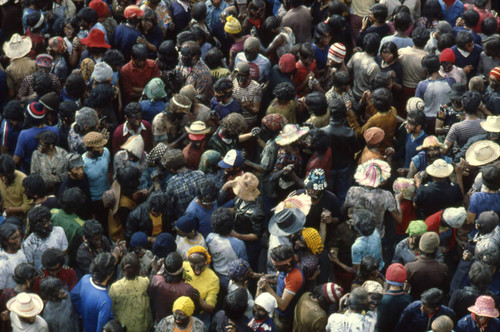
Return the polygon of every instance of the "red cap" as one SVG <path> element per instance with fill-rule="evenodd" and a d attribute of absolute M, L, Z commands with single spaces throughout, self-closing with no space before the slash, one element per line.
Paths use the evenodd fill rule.
<path fill-rule="evenodd" d="M 440 62 L 450 62 L 454 64 L 455 62 L 455 53 L 449 48 L 445 48 L 441 53 L 440 58 Z"/>
<path fill-rule="evenodd" d="M 88 46 L 88 47 L 101 48 L 106 48 L 108 49 L 112 47 L 105 41 L 105 33 L 97 28 L 93 28 L 90 32 L 87 37 L 80 40 L 81 43 Z"/>
<path fill-rule="evenodd" d="M 126 18 L 141 17 L 144 15 L 144 11 L 139 7 L 136 5 L 131 5 L 127 6 L 124 12 L 124 17 Z"/>
<path fill-rule="evenodd" d="M 189 134 L 189 139 L 193 141 L 200 141 L 204 139 L 206 135 L 204 134 Z"/>
<path fill-rule="evenodd" d="M 489 74 L 490 76 L 494 76 L 497 80 L 500 80 L 500 66 L 498 67 L 496 67 L 491 70 Z"/>
<path fill-rule="evenodd" d="M 405 267 L 401 264 L 399 263 L 392 263 L 388 268 L 386 272 L 386 281 L 388 284 L 402 287 L 407 279 L 407 271 Z"/>
<path fill-rule="evenodd" d="M 108 5 L 101 0 L 92 0 L 89 4 L 88 6 L 96 11 L 99 18 L 103 17 L 107 17 L 111 16 L 111 14 Z"/>

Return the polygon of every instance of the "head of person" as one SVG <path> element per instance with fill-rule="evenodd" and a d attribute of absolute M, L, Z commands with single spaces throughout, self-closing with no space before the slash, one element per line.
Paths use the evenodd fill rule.
<path fill-rule="evenodd" d="M 110 253 L 99 253 L 92 261 L 90 267 L 90 272 L 92 280 L 96 283 L 102 285 L 106 285 L 113 275 L 115 268 L 116 258 Z"/>
<path fill-rule="evenodd" d="M 91 250 L 95 250 L 100 248 L 103 246 L 103 242 L 102 238 L 104 233 L 102 225 L 98 221 L 94 219 L 86 220 L 82 228 L 82 233 L 83 241 L 87 243 Z"/>
<path fill-rule="evenodd" d="M 401 32 L 405 32 L 410 27 L 411 23 L 412 23 L 410 14 L 405 11 L 399 11 L 395 16 L 394 20 L 394 24 L 396 31 Z"/>
<path fill-rule="evenodd" d="M 205 4 L 205 2 L 198 2 L 192 7 L 191 12 L 191 16 L 195 21 L 200 22 L 204 21 L 206 19 L 207 13 L 207 7 Z"/>
<path fill-rule="evenodd" d="M 77 73 L 73 73 L 75 74 L 70 74 L 67 78 L 64 87 L 65 91 L 68 96 L 72 97 L 77 100 L 80 100 L 83 96 L 86 90 L 86 83 L 81 74 Z"/>
<path fill-rule="evenodd" d="M 346 53 L 346 49 L 344 44 L 338 42 L 331 45 L 328 50 L 327 63 L 327 67 L 339 69 L 343 64 L 345 59 Z"/>
<path fill-rule="evenodd" d="M 70 153 L 67 157 L 67 173 L 69 177 L 73 180 L 82 180 L 84 176 L 84 163 L 82 158 L 80 154 L 74 153 Z"/>
<path fill-rule="evenodd" d="M 16 167 L 15 163 L 13 159 L 10 155 L 6 154 L 2 154 L 1 156 L 0 154 L 0 179 L 4 184 L 9 185 L 14 181 L 16 175 L 15 174 Z"/>
<path fill-rule="evenodd" d="M 243 36 L 242 28 L 241 24 L 237 18 L 237 14 L 236 12 L 232 13 L 225 11 L 229 8 L 225 8 L 227 9 L 222 13 L 226 13 L 226 15 L 221 15 L 221 17 L 224 22 L 224 30 L 227 35 L 233 40 L 240 38 Z"/>
<path fill-rule="evenodd" d="M 140 269 L 140 261 L 138 255 L 132 252 L 125 254 L 120 263 L 120 266 L 123 274 L 127 280 L 134 280 L 138 275 L 139 277 Z"/>
<path fill-rule="evenodd" d="M 252 62 L 256 60 L 258 56 L 260 47 L 260 42 L 258 38 L 254 37 L 250 37 L 245 40 L 244 44 L 244 48 L 243 48 L 245 56 L 247 62 Z"/>
<path fill-rule="evenodd" d="M 206 54 L 204 58 L 204 61 L 207 66 L 212 70 L 223 66 L 222 64 L 222 60 L 224 56 L 222 52 L 219 48 L 214 47 L 209 50 Z"/>
<path fill-rule="evenodd" d="M 57 143 L 58 138 L 56 133 L 52 131 L 48 130 L 40 132 L 35 138 L 38 140 L 39 144 L 38 147 L 38 151 L 44 154 L 46 154 L 49 152 L 53 151 Z"/>
<path fill-rule="evenodd" d="M 233 112 L 228 115 L 221 121 L 220 128 L 221 129 L 220 133 L 226 138 L 235 139 L 245 132 L 247 128 L 247 123 L 245 119 L 241 114 Z"/>
<path fill-rule="evenodd" d="M 277 271 L 287 273 L 293 269 L 297 263 L 297 257 L 292 247 L 288 245 L 279 245 L 271 250 L 271 254 L 270 255 L 272 264 Z"/>
<path fill-rule="evenodd" d="M 78 106 L 74 101 L 70 100 L 66 100 L 59 104 L 58 110 L 59 114 L 58 114 L 63 126 L 69 127 L 74 121 L 75 123 L 75 116 L 77 109 L 78 111 Z"/>
<path fill-rule="evenodd" d="M 475 255 L 476 260 L 480 262 L 487 267 L 494 273 L 500 266 L 500 250 L 493 242 L 489 241 L 480 246 L 476 246 Z"/>
<path fill-rule="evenodd" d="M 442 52 L 447 49 L 451 49 L 456 43 L 456 39 L 454 34 L 450 32 L 451 33 L 445 33 L 439 36 L 439 38 L 437 44 L 437 50 L 441 52 Z"/>
<path fill-rule="evenodd" d="M 211 180 L 207 179 L 199 184 L 196 194 L 199 204 L 208 209 L 212 209 L 213 206 L 216 202 L 218 194 L 218 190 L 216 184 Z"/>
<path fill-rule="evenodd" d="M 421 63 L 422 66 L 429 76 L 433 74 L 438 72 L 440 68 L 440 59 L 437 55 L 431 54 L 427 54 L 429 55 L 426 55 L 422 58 Z"/>
<path fill-rule="evenodd" d="M 45 239 L 49 237 L 52 232 L 53 228 L 53 223 L 52 223 L 50 210 L 44 206 L 34 206 L 27 214 L 27 218 L 31 229 L 39 238 Z"/>
<path fill-rule="evenodd" d="M 136 44 L 132 47 L 131 54 L 132 62 L 134 66 L 135 67 L 140 69 L 144 68 L 149 52 L 146 46 L 142 44 Z"/>
<path fill-rule="evenodd" d="M 474 41 L 471 32 L 467 31 L 460 31 L 457 33 L 456 40 L 456 44 L 458 48 L 464 51 L 471 52 L 473 52 L 472 51 L 474 47 Z"/>
<path fill-rule="evenodd" d="M 380 55 L 383 61 L 388 64 L 398 59 L 398 49 L 395 43 L 390 41 L 389 42 L 385 42 L 381 47 L 380 51 Z"/>
<path fill-rule="evenodd" d="M 252 309 L 253 316 L 256 320 L 263 321 L 269 317 L 272 317 L 274 311 L 277 307 L 277 301 L 270 293 L 264 292 L 256 297 L 254 305 Z"/>
<path fill-rule="evenodd" d="M 40 283 L 40 294 L 42 298 L 47 301 L 59 302 L 65 298 L 66 298 L 67 294 L 63 287 L 63 283 L 59 278 L 50 276 L 43 279 Z"/>
<path fill-rule="evenodd" d="M 164 268 L 165 266 L 163 277 L 167 283 L 176 283 L 180 282 L 183 278 L 183 271 L 184 273 L 183 265 L 183 261 L 182 257 L 179 253 L 175 252 L 171 252 L 166 256 L 164 263 Z"/>
<path fill-rule="evenodd" d="M 236 260 L 232 261 L 228 264 L 228 275 L 229 279 L 238 284 L 246 286 L 250 277 L 252 270 L 249 263 L 245 260 L 240 258 Z"/>
<path fill-rule="evenodd" d="M 465 113 L 470 115 L 474 115 L 477 113 L 479 106 L 481 102 L 481 96 L 479 92 L 475 91 L 466 91 L 462 96 L 461 100 Z"/>
<path fill-rule="evenodd" d="M 419 250 L 420 240 L 422 235 L 427 232 L 427 226 L 423 220 L 414 220 L 410 222 L 406 232 L 408 235 L 408 245 L 411 250 L 415 251 Z"/>
<path fill-rule="evenodd" d="M 410 112 L 409 111 L 407 118 L 407 120 L 405 126 L 406 131 L 408 134 L 417 133 L 418 133 L 425 129 L 426 123 L 426 117 L 424 112 L 419 110 L 414 110 Z"/>
<path fill-rule="evenodd" d="M 432 322 L 431 326 L 432 332 L 451 332 L 453 329 L 454 325 L 453 320 L 449 317 L 445 315 L 443 315 L 438 317 Z"/>
<path fill-rule="evenodd" d="M 93 131 L 86 134 L 83 139 L 83 142 L 87 151 L 87 157 L 97 158 L 102 156 L 104 152 L 104 148 L 108 141 L 100 132 Z"/>
<path fill-rule="evenodd" d="M 28 199 L 37 199 L 45 197 L 47 194 L 47 188 L 45 182 L 42 177 L 38 174 L 34 173 L 29 175 L 23 179 L 22 184 L 26 195 Z"/>
<path fill-rule="evenodd" d="M 97 22 L 98 18 L 97 12 L 93 9 L 89 7 L 85 7 L 81 9 L 80 9 L 77 14 L 77 18 L 79 19 L 80 25 L 80 29 L 83 30 L 88 30 L 94 26 Z"/>
<path fill-rule="evenodd" d="M 0 247 L 4 251 L 8 253 L 14 253 L 18 252 L 21 248 L 22 240 L 22 232 L 19 226 L 15 224 L 4 221 L 0 226 Z"/>
<path fill-rule="evenodd" d="M 38 274 L 38 271 L 31 264 L 27 263 L 19 263 L 14 270 L 14 273 L 12 277 L 14 281 L 18 285 L 22 285 L 27 286 L 27 289 L 30 289 L 34 282 Z"/>
<path fill-rule="evenodd" d="M 438 0 L 428 0 L 422 10 L 422 16 L 426 18 L 428 22 L 427 21 L 427 25 L 431 25 L 433 20 L 434 21 L 440 21 L 443 15 L 441 5 Z"/>
<path fill-rule="evenodd" d="M 274 96 L 280 104 L 285 104 L 289 102 L 295 98 L 295 86 L 289 82 L 282 82 L 284 83 L 280 83 L 274 88 L 273 93 Z"/>
<path fill-rule="evenodd" d="M 313 37 L 313 40 L 315 44 L 321 47 L 327 47 L 330 45 L 331 39 L 331 33 L 330 28 L 326 23 L 322 22 L 321 22 L 316 26 L 316 30 Z"/>
<path fill-rule="evenodd" d="M 442 304 L 443 300 L 443 291 L 437 288 L 431 288 L 422 293 L 421 297 L 421 301 L 422 305 L 421 309 L 425 314 L 430 315 L 435 314 L 440 308 Z"/>
<path fill-rule="evenodd" d="M 187 255 L 188 257 L 188 261 L 193 272 L 197 276 L 201 275 L 205 270 L 211 261 L 211 256 L 205 248 L 201 246 L 195 246 L 190 248 Z"/>
<path fill-rule="evenodd" d="M 364 209 L 358 209 L 352 214 L 353 222 L 353 227 L 360 236 L 368 236 L 372 235 L 375 230 L 376 219 L 375 215 L 371 211 Z"/>
<path fill-rule="evenodd" d="M 325 174 L 324 170 L 320 168 L 317 168 L 310 171 L 304 181 L 305 186 L 307 195 L 309 195 L 313 204 L 319 202 L 323 196 L 324 192 L 328 185 Z M 319 144 L 326 144 L 327 148 L 329 142 L 328 137 L 321 136 Z M 318 144 L 318 142 L 314 141 L 313 145 Z M 326 136 L 325 132 L 321 132 L 321 134 Z"/>
<path fill-rule="evenodd" d="M 166 40 L 161 43 L 158 49 L 158 66 L 160 70 L 168 70 L 174 68 L 177 64 L 179 55 L 176 49 L 175 41 L 170 40 Z"/>
<path fill-rule="evenodd" d="M 480 18 L 479 14 L 476 10 L 472 9 L 468 9 L 463 12 L 462 18 L 464 22 L 465 27 L 471 28 L 475 28 Z"/>
<path fill-rule="evenodd" d="M 369 307 L 369 295 L 367 291 L 362 287 L 358 287 L 353 290 L 350 294 L 348 302 L 349 308 L 352 312 L 360 313 L 364 311 L 367 311 Z"/>
<path fill-rule="evenodd" d="M 379 49 L 380 45 L 381 38 L 380 37 L 377 33 L 369 33 L 364 36 L 363 41 L 363 48 L 365 52 L 372 56 L 376 55 Z"/>
<path fill-rule="evenodd" d="M 411 37 L 414 44 L 417 48 L 423 48 L 426 44 L 430 37 L 430 35 L 428 31 L 425 27 L 417 27 L 417 28 L 413 30 Z"/>
<path fill-rule="evenodd" d="M 128 166 L 118 168 L 116 173 L 116 178 L 121 188 L 121 195 L 124 195 L 130 197 L 138 190 L 140 183 L 141 171 L 137 167 L 130 165 L 126 165 Z"/>
<path fill-rule="evenodd" d="M 244 315 L 248 305 L 248 292 L 245 288 L 239 287 L 237 289 L 229 293 L 224 299 L 223 308 L 228 318 L 234 322 L 240 320 Z"/>
<path fill-rule="evenodd" d="M 190 323 L 190 317 L 194 314 L 195 307 L 194 303 L 190 297 L 186 296 L 181 296 L 174 301 L 172 309 L 173 315 L 175 322 L 176 327 L 182 329 L 187 328 Z"/>
<path fill-rule="evenodd" d="M 371 280 L 375 280 L 378 278 L 379 274 L 379 268 L 380 264 L 379 260 L 373 257 L 368 255 L 363 258 L 359 266 L 359 269 L 357 273 L 357 278 L 362 281 Z"/>
<path fill-rule="evenodd" d="M 75 119 L 76 122 L 74 130 L 82 136 L 91 131 L 97 130 L 99 119 L 98 113 L 93 109 L 89 107 L 84 107 L 76 112 Z"/>
<path fill-rule="evenodd" d="M 401 264 L 399 263 L 393 263 L 387 268 L 386 275 L 386 281 L 388 285 L 393 286 L 400 287 L 402 288 L 407 279 L 407 271 L 405 267 Z"/>
<path fill-rule="evenodd" d="M 236 75 L 236 79 L 240 87 L 246 87 L 250 84 L 251 80 L 250 66 L 245 62 L 239 62 L 236 66 L 235 71 Z"/>
<path fill-rule="evenodd" d="M 489 72 L 490 86 L 493 91 L 500 91 L 500 66 L 494 68 Z"/>
<path fill-rule="evenodd" d="M 234 218 L 233 214 L 229 208 L 218 207 L 214 212 L 211 217 L 211 225 L 214 233 L 218 234 L 222 236 L 229 236 L 229 235 L 233 229 L 234 222 Z"/>
<path fill-rule="evenodd" d="M 265 9 L 266 5 L 265 1 L 261 0 L 253 0 L 248 4 L 247 11 L 248 13 L 251 18 L 255 19 L 259 19 L 263 20 L 265 15 Z"/>
<path fill-rule="evenodd" d="M 18 127 L 23 123 L 24 119 L 24 111 L 22 106 L 20 102 L 16 100 L 12 100 L 7 103 L 4 107 L 3 112 L 3 117 L 11 124 L 16 127 Z"/>
<path fill-rule="evenodd" d="M 379 112 L 385 112 L 390 110 L 391 109 L 392 101 L 392 95 L 390 91 L 388 89 L 384 88 L 378 88 L 372 92 L 371 97 L 372 103 L 375 109 Z"/>
<path fill-rule="evenodd" d="M 119 71 L 124 64 L 125 59 L 121 51 L 116 49 L 110 49 L 105 52 L 103 56 L 102 61 L 106 63 L 112 68 L 113 72 L 115 72 Z"/>
<path fill-rule="evenodd" d="M 144 12 L 139 6 L 135 5 L 129 5 L 125 8 L 124 12 L 124 16 L 127 22 L 128 23 L 132 26 L 137 27 L 140 21 L 140 18 L 144 16 Z"/>
<path fill-rule="evenodd" d="M 499 316 L 499 312 L 496 306 L 495 301 L 492 296 L 484 295 L 480 295 L 476 300 L 474 306 L 469 307 L 468 309 L 471 313 L 472 317 L 480 329 L 481 330 L 485 330 L 489 326 L 489 322 L 493 319 L 497 318 Z"/>
<path fill-rule="evenodd" d="M 184 155 L 181 150 L 177 149 L 168 149 L 165 153 L 162 158 L 162 163 L 164 167 L 172 173 L 175 174 L 182 168 L 186 166 L 186 161 Z"/>
<path fill-rule="evenodd" d="M 41 260 L 44 269 L 48 274 L 50 276 L 54 277 L 58 277 L 59 273 L 63 267 L 65 262 L 66 256 L 65 252 L 57 248 L 48 248 L 42 253 Z"/>
<path fill-rule="evenodd" d="M 316 300 L 321 307 L 325 310 L 329 310 L 328 309 L 330 305 L 337 305 L 344 292 L 343 288 L 333 282 L 329 282 L 324 284 L 320 284 L 314 287 L 311 293 L 311 297 Z"/>
<path fill-rule="evenodd" d="M 492 211 L 483 211 L 476 220 L 475 223 L 475 228 L 478 230 L 479 234 L 483 234 L 483 235 L 491 233 L 496 227 L 499 223 L 499 218 L 496 212 Z"/>
<path fill-rule="evenodd" d="M 388 14 L 388 10 L 386 5 L 377 3 L 377 4 L 372 5 L 369 10 L 370 12 L 369 17 L 375 22 L 382 24 L 386 21 Z"/>
<path fill-rule="evenodd" d="M 295 240 L 293 242 L 295 251 L 310 251 L 314 255 L 319 255 L 323 251 L 324 247 L 323 243 L 318 231 L 316 229 L 309 227 L 303 229 L 298 233 L 291 237 Z"/>
<path fill-rule="evenodd" d="M 341 15 L 335 14 L 331 15 L 330 15 L 328 22 L 328 25 L 332 34 L 333 35 L 337 35 L 342 33 L 346 28 L 346 22 L 347 24 L 346 18 Z"/>
<path fill-rule="evenodd" d="M 333 86 L 338 90 L 342 92 L 348 92 L 350 87 L 351 79 L 348 74 L 344 71 L 336 71 L 333 76 Z M 342 102 L 342 105 L 343 103 L 345 108 L 345 104 Z M 334 100 L 339 100 L 337 99 L 331 99 Z"/>
<path fill-rule="evenodd" d="M 276 35 L 279 33 L 280 25 L 280 23 L 276 16 L 270 16 L 266 18 L 264 22 L 264 29 L 269 32 Z"/>
<path fill-rule="evenodd" d="M 482 264 L 481 262 L 475 261 L 471 266 L 468 274 L 470 279 L 471 285 L 482 292 L 486 291 L 491 283 L 493 276 L 491 269 L 487 266 Z"/>
<path fill-rule="evenodd" d="M 435 257 L 437 250 L 439 247 L 440 242 L 439 237 L 436 232 L 430 232 L 428 231 L 421 236 L 419 243 L 419 249 L 422 255 L 428 256 L 431 257 Z"/>
<path fill-rule="evenodd" d="M 335 0 L 330 2 L 327 12 L 328 12 L 328 16 L 336 15 L 343 16 L 348 16 L 349 12 L 349 9 L 346 4 L 338 0 Z"/>
<path fill-rule="evenodd" d="M 142 123 L 142 108 L 140 104 L 135 102 L 131 102 L 125 106 L 124 112 L 126 121 L 127 120 L 128 125 L 133 131 L 137 131 L 140 127 Z"/>
<path fill-rule="evenodd" d="M 226 104 L 229 103 L 232 97 L 233 91 L 233 85 L 232 81 L 228 78 L 220 78 L 220 79 L 216 81 L 213 88 L 214 88 L 214 96 L 215 100 L 222 104 Z"/>
<path fill-rule="evenodd" d="M 489 36 L 493 35 L 497 30 L 498 28 L 498 23 L 495 17 L 487 17 L 482 21 L 481 26 L 481 31 L 484 35 Z M 487 45 L 491 42 L 489 40 L 489 42 L 485 44 Z"/>
<path fill-rule="evenodd" d="M 187 41 L 182 44 L 180 54 L 181 52 L 181 60 L 184 66 L 188 67 L 192 67 L 196 65 L 201 56 L 201 51 L 200 47 L 198 43 L 194 41 Z"/>
<path fill-rule="evenodd" d="M 311 115 L 320 116 L 324 115 L 327 111 L 327 100 L 324 94 L 321 93 L 316 91 L 317 92 L 312 92 L 307 95 L 305 100 L 305 104 L 308 110 Z"/>
<path fill-rule="evenodd" d="M 86 98 L 84 103 L 86 107 L 92 108 L 96 111 L 98 115 L 105 115 L 106 110 L 112 108 L 112 104 L 114 96 L 114 91 L 111 85 L 104 83 L 100 83 L 95 86 L 90 92 L 88 97 Z"/>
<path fill-rule="evenodd" d="M 22 324 L 23 328 L 34 329 L 28 325 L 35 324 L 38 315 L 42 312 L 44 305 L 43 301 L 37 294 L 31 293 L 21 292 L 14 297 L 9 300 L 6 304 L 6 308 L 10 311 L 17 317 L 19 321 L 16 325 L 18 324 Z M 26 328 L 26 323 L 28 326 Z"/>
<path fill-rule="evenodd" d="M 59 203 L 63 211 L 68 214 L 75 214 L 81 207 L 82 202 L 86 202 L 86 196 L 80 188 L 76 187 L 66 189 L 59 198 Z"/>
<path fill-rule="evenodd" d="M 283 128 L 288 122 L 288 121 L 282 114 L 276 113 L 274 114 L 269 114 L 262 118 L 261 125 L 261 135 L 262 140 L 266 142 L 270 139 L 275 138 Z"/>

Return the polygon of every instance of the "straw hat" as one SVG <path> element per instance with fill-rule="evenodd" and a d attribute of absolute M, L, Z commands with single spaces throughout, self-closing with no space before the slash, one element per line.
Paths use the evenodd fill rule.
<path fill-rule="evenodd" d="M 9 300 L 6 305 L 8 310 L 13 312 L 21 317 L 32 317 L 40 314 L 43 308 L 43 303 L 41 299 L 37 294 L 31 293 L 23 293 L 18 294 L 17 296 Z"/>
<path fill-rule="evenodd" d="M 26 36 L 27 37 L 23 37 L 17 33 L 12 35 L 10 41 L 4 43 L 3 50 L 7 57 L 11 59 L 17 59 L 23 57 L 30 52 L 32 46 L 32 42 L 30 37 Z"/>
<path fill-rule="evenodd" d="M 422 145 L 417 147 L 416 150 L 419 151 L 432 147 L 441 147 L 442 145 L 439 141 L 436 136 L 432 135 L 425 138 Z"/>
<path fill-rule="evenodd" d="M 103 137 L 102 133 L 93 131 L 86 134 L 83 139 L 83 144 L 84 142 L 85 147 L 102 147 L 107 144 L 108 140 Z"/>
<path fill-rule="evenodd" d="M 492 297 L 483 295 L 478 297 L 474 305 L 468 308 L 469 311 L 479 316 L 494 318 L 498 317 L 499 316 L 499 312 L 495 307 L 495 302 L 493 298 Z"/>
<path fill-rule="evenodd" d="M 305 193 L 298 195 L 289 197 L 284 200 L 277 205 L 275 209 L 275 213 L 278 213 L 286 209 L 296 208 L 306 215 L 308 215 L 312 204 L 311 200 L 311 196 L 310 196 Z"/>
<path fill-rule="evenodd" d="M 309 132 L 309 127 L 299 127 L 298 125 L 294 124 L 287 124 L 276 138 L 275 140 L 277 144 L 281 146 L 285 146 L 290 144 L 296 141 L 301 137 L 307 133 Z"/>
<path fill-rule="evenodd" d="M 445 160 L 441 159 L 437 159 L 430 165 L 426 167 L 426 171 L 430 176 L 438 178 L 445 178 L 451 175 L 452 174 L 454 169 L 452 165 L 448 164 Z"/>
<path fill-rule="evenodd" d="M 496 133 L 500 132 L 500 116 L 488 116 L 485 121 L 480 122 L 480 124 L 483 129 L 488 132 L 496 132 Z"/>
<path fill-rule="evenodd" d="M 359 185 L 364 186 L 376 188 L 383 182 L 389 178 L 391 174 L 391 169 L 390 165 L 386 162 L 381 160 L 374 159 L 366 162 L 358 166 L 354 177 Z"/>
<path fill-rule="evenodd" d="M 198 135 L 210 133 L 210 128 L 207 128 L 205 123 L 202 121 L 195 121 L 188 127 L 189 126 L 185 126 L 185 129 L 188 134 Z"/>
<path fill-rule="evenodd" d="M 500 145 L 492 141 L 488 140 L 482 140 L 472 144 L 467 150 L 466 155 L 466 161 L 472 166 L 481 166 L 489 163 L 494 161 L 500 157 Z"/>
<path fill-rule="evenodd" d="M 257 177 L 253 174 L 248 172 L 240 176 L 236 177 L 234 181 L 232 186 L 234 194 L 236 195 L 245 201 L 253 201 L 259 196 L 260 192 L 258 189 L 259 181 Z"/>

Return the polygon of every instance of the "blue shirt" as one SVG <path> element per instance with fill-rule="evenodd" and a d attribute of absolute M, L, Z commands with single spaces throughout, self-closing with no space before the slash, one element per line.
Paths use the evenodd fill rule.
<path fill-rule="evenodd" d="M 197 203 L 195 197 L 190 203 L 186 209 L 185 215 L 193 216 L 198 219 L 198 226 L 197 231 L 202 234 L 205 239 L 207 238 L 208 234 L 212 232 L 212 228 L 210 219 L 212 214 L 218 208 L 217 203 L 214 204 L 211 210 L 205 208 L 201 206 Z"/>
<path fill-rule="evenodd" d="M 500 322 L 498 318 L 491 318 L 488 323 L 487 327 L 483 330 L 475 323 L 470 314 L 469 314 L 458 321 L 455 331 L 458 332 L 487 332 L 500 331 Z"/>
<path fill-rule="evenodd" d="M 449 22 L 452 27 L 454 27 L 456 22 L 457 18 L 461 17 L 464 11 L 464 7 L 463 3 L 459 0 L 456 0 L 454 4 L 448 9 L 447 10 L 446 4 L 442 1 L 444 0 L 438 0 L 440 4 L 442 9 L 443 19 Z"/>
<path fill-rule="evenodd" d="M 228 270 L 227 268 L 229 263 L 240 258 L 248 261 L 245 243 L 241 240 L 234 237 L 224 236 L 215 233 L 211 233 L 207 236 L 206 241 L 207 245 L 211 254 L 213 267 L 215 271 L 219 274 L 226 276 L 228 275 Z"/>
<path fill-rule="evenodd" d="M 155 116 L 165 110 L 168 104 L 168 102 L 162 101 L 155 101 L 153 102 L 149 100 L 144 100 L 140 102 L 140 103 L 142 110 L 142 119 L 149 122 L 150 123 L 152 123 Z"/>
<path fill-rule="evenodd" d="M 328 51 L 329 51 L 328 47 L 324 50 L 321 49 L 312 43 L 312 46 L 314 50 L 314 54 L 316 62 L 317 68 L 319 70 L 321 70 L 325 68 L 327 63 L 328 57 Z"/>
<path fill-rule="evenodd" d="M 110 161 L 110 153 L 108 149 L 104 147 L 103 155 L 95 159 L 87 158 L 87 152 L 82 156 L 84 163 L 84 171 L 87 176 L 89 180 L 90 192 L 92 201 L 97 201 L 101 200 L 104 192 L 110 188 L 108 177 L 108 168 Z"/>
<path fill-rule="evenodd" d="M 379 233 L 376 228 L 375 231 L 369 236 L 361 236 L 357 238 L 351 248 L 352 263 L 357 265 L 361 264 L 362 259 L 366 256 L 371 256 L 379 260 L 379 269 L 382 270 L 384 263 L 382 255 L 382 251 L 381 240 Z"/>
<path fill-rule="evenodd" d="M 1 146 L 6 146 L 8 149 L 8 153 L 12 155 L 14 154 L 19 135 L 21 131 L 21 127 L 12 125 L 8 120 L 4 119 L 0 126 L 0 142 Z"/>
<path fill-rule="evenodd" d="M 121 51 L 125 59 L 125 62 L 128 62 L 131 58 L 131 52 L 132 48 L 137 42 L 137 38 L 141 36 L 141 33 L 137 30 L 124 24 L 121 24 L 116 27 L 114 37 L 114 42 L 113 44 L 115 48 Z"/>
<path fill-rule="evenodd" d="M 463 56 L 458 49 L 456 45 L 451 47 L 455 55 L 455 66 L 462 68 L 463 68 L 468 65 L 472 65 L 474 68 L 472 72 L 467 76 L 470 77 L 474 75 L 475 75 L 480 59 L 480 55 L 483 50 L 484 49 L 480 46 L 476 44 L 475 43 L 472 52 L 466 57 Z"/>
<path fill-rule="evenodd" d="M 40 133 L 48 130 L 52 131 L 58 135 L 58 128 L 51 126 L 46 126 L 42 128 L 37 127 L 33 127 L 28 129 L 21 130 L 21 131 L 18 137 L 17 144 L 15 150 L 14 155 L 22 158 L 22 163 L 20 169 L 25 173 L 29 173 L 31 160 L 32 155 L 33 151 L 37 149 L 39 142 L 35 137 Z"/>
<path fill-rule="evenodd" d="M 239 103 L 234 99 L 232 99 L 229 103 L 225 104 L 222 104 L 213 97 L 210 103 L 210 108 L 211 110 L 215 110 L 218 115 L 220 120 L 221 120 L 228 115 L 235 112 L 237 113 L 241 113 L 242 111 Z"/>
<path fill-rule="evenodd" d="M 423 130 L 420 135 L 416 138 L 414 139 L 412 134 L 407 134 L 406 142 L 405 147 L 405 157 L 404 168 L 409 168 L 412 159 L 418 152 L 416 149 L 417 147 L 422 145 L 424 140 L 427 136 L 427 134 Z"/>
<path fill-rule="evenodd" d="M 83 277 L 73 289 L 70 294 L 73 305 L 78 315 L 82 317 L 84 332 L 99 332 L 103 331 L 103 326 L 109 321 L 113 319 L 112 308 L 112 301 L 107 292 L 106 288 L 95 284 L 91 279 L 90 273 Z"/>
<path fill-rule="evenodd" d="M 217 7 L 213 6 L 212 1 L 210 0 L 206 0 L 205 4 L 207 8 L 206 23 L 210 31 L 212 31 L 216 23 L 220 20 L 221 16 L 221 14 L 229 5 L 223 0 L 220 3 Z"/>

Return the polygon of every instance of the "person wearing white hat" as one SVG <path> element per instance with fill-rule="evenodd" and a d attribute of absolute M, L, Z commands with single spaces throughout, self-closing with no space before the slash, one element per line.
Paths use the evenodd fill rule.
<path fill-rule="evenodd" d="M 464 223 L 467 216 L 467 212 L 464 207 L 450 207 L 442 211 L 437 212 L 425 219 L 425 222 L 429 231 L 434 232 L 440 235 L 440 241 L 441 239 L 440 248 L 444 255 L 454 249 L 456 244 L 456 232 Z"/>
<path fill-rule="evenodd" d="M 248 327 L 253 331 L 274 331 L 275 326 L 274 325 L 272 318 L 274 310 L 277 308 L 277 301 L 270 293 L 264 292 L 258 296 L 255 300 L 253 308 L 253 315 L 249 323 L 248 322 Z"/>
<path fill-rule="evenodd" d="M 13 332 L 19 332 L 23 331 L 30 332 L 48 332 L 48 323 L 39 315 L 42 311 L 44 306 L 41 298 L 36 294 L 23 292 L 8 301 L 6 306 L 10 313 L 10 319 Z"/>
<path fill-rule="evenodd" d="M 470 147 L 475 143 L 479 141 L 488 140 L 498 144 L 500 144 L 500 115 L 498 116 L 488 116 L 485 121 L 480 122 L 481 127 L 484 129 L 485 133 L 480 133 L 470 138 L 465 145 L 461 148 L 459 152 L 455 153 L 455 160 L 460 160 L 460 158 L 467 158 L 466 154 Z"/>
<path fill-rule="evenodd" d="M 23 37 L 16 33 L 12 35 L 10 41 L 5 42 L 3 46 L 3 50 L 6 56 L 11 59 L 10 65 L 6 68 L 5 73 L 7 77 L 7 85 L 10 98 L 14 98 L 16 93 L 18 90 L 23 79 L 33 73 L 37 70 L 36 62 L 28 57 L 26 55 L 30 52 L 32 45 L 31 37 Z"/>

